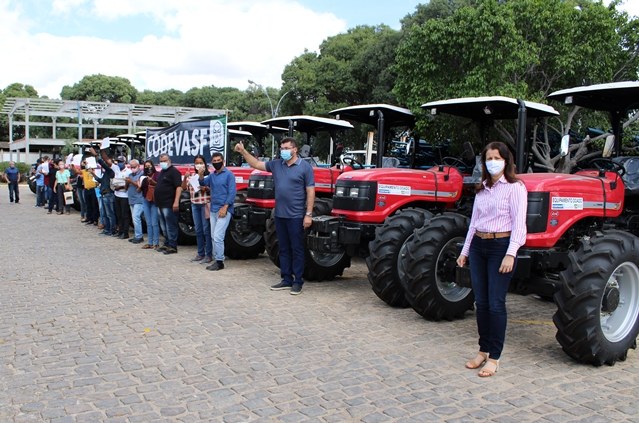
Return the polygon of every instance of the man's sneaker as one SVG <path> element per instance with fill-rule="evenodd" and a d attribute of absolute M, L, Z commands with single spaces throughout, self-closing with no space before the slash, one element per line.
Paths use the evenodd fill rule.
<path fill-rule="evenodd" d="M 302 284 L 297 283 L 293 283 L 290 292 L 291 295 L 297 295 L 301 294 L 302 290 Z"/>
<path fill-rule="evenodd" d="M 214 263 L 206 267 L 207 270 L 215 271 L 224 269 L 224 265 L 223 261 L 215 261 Z"/>
<path fill-rule="evenodd" d="M 165 251 L 164 252 L 165 255 L 172 254 L 173 254 L 177 253 L 177 249 L 173 247 L 166 247 Z"/>
<path fill-rule="evenodd" d="M 194 262 L 199 262 L 203 260 L 205 258 L 202 256 L 196 255 L 198 256 L 196 256 L 189 261 Z"/>
<path fill-rule="evenodd" d="M 162 245 L 164 246 L 156 247 L 156 251 L 161 252 L 163 253 L 168 247 L 166 245 Z"/>
<path fill-rule="evenodd" d="M 270 290 L 276 291 L 283 290 L 287 290 L 291 289 L 292 285 L 284 282 L 285 281 L 281 281 L 281 282 L 275 285 L 270 286 Z"/>
<path fill-rule="evenodd" d="M 198 263 L 203 264 L 209 264 L 213 261 L 212 257 L 208 256 L 204 258 Z"/>
<path fill-rule="evenodd" d="M 144 242 L 144 239 L 142 238 L 133 238 L 128 240 L 130 241 L 130 242 L 134 244 L 138 244 Z"/>

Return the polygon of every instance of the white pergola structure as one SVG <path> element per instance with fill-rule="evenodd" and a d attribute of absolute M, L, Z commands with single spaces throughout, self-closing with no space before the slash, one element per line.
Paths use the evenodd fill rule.
<path fill-rule="evenodd" d="M 92 139 L 97 139 L 98 129 L 111 129 L 115 134 L 123 132 L 131 133 L 148 128 L 146 122 L 161 123 L 151 127 L 166 126 L 188 120 L 209 118 L 227 113 L 227 110 L 184 107 L 161 106 L 104 102 L 44 99 L 38 98 L 8 98 L 3 105 L 1 112 L 8 115 L 9 125 L 9 150 L 12 161 L 14 151 L 17 155 L 17 161 L 30 162 L 30 149 L 35 148 L 64 146 L 66 139 L 57 139 L 57 128 L 77 128 L 77 141 L 83 141 L 83 131 L 92 130 Z M 52 138 L 30 138 L 30 127 L 51 127 Z M 15 141 L 13 135 L 15 126 L 25 126 L 25 137 Z M 21 151 L 25 153 L 25 160 L 20 160 Z M 36 122 L 31 119 L 38 116 Z"/>

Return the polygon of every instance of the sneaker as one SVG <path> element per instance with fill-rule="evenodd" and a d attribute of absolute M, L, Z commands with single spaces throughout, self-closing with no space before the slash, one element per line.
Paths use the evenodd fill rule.
<path fill-rule="evenodd" d="M 110 235 L 113 237 L 120 237 L 120 234 L 117 232 L 115 232 Z"/>
<path fill-rule="evenodd" d="M 157 246 L 157 244 L 155 250 L 159 252 L 164 252 L 169 247 L 165 245 L 161 246 Z"/>
<path fill-rule="evenodd" d="M 224 263 L 221 261 L 216 261 L 210 265 L 205 268 L 208 270 L 215 271 L 224 269 Z"/>
<path fill-rule="evenodd" d="M 298 283 L 293 283 L 290 292 L 291 295 L 297 295 L 301 294 L 302 290 L 302 284 Z"/>
<path fill-rule="evenodd" d="M 189 261 L 193 262 L 199 262 L 204 259 L 204 257 L 199 255 L 196 256 Z"/>
<path fill-rule="evenodd" d="M 292 285 L 284 282 L 285 281 L 281 281 L 281 282 L 275 285 L 270 286 L 270 290 L 276 291 L 283 290 L 287 290 L 291 289 Z"/>
<path fill-rule="evenodd" d="M 201 259 L 200 264 L 207 264 L 207 265 L 211 263 L 213 261 L 212 258 L 213 257 L 208 257 L 205 257 L 202 261 Z"/>
<path fill-rule="evenodd" d="M 138 244 L 143 242 L 145 240 L 142 238 L 133 238 L 128 240 L 130 241 L 130 242 L 134 244 Z"/>
<path fill-rule="evenodd" d="M 178 253 L 177 248 L 171 247 L 166 247 L 165 251 L 164 252 L 165 255 L 172 254 Z"/>

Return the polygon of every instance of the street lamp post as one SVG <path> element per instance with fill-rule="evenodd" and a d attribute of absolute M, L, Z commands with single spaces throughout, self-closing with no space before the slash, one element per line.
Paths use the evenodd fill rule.
<path fill-rule="evenodd" d="M 291 92 L 291 90 L 284 93 L 279 99 L 274 109 L 273 103 L 271 98 L 266 88 L 252 80 L 249 79 L 248 82 L 249 84 L 254 85 L 262 90 L 268 99 L 271 110 L 271 117 L 274 118 L 278 116 L 279 110 L 281 103 L 285 96 Z M 271 151 L 271 158 L 275 157 L 274 156 L 274 136 L 272 133 L 271 136 L 272 146 Z"/>

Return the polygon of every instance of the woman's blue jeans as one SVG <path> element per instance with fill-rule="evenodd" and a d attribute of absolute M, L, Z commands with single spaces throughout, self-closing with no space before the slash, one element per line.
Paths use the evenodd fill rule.
<path fill-rule="evenodd" d="M 143 205 L 144 209 L 144 213 L 147 229 L 147 240 L 149 245 L 155 246 L 159 245 L 159 231 L 158 208 L 154 203 L 149 201 L 145 199 Z"/>
<path fill-rule="evenodd" d="M 510 242 L 510 238 L 484 239 L 475 236 L 472 241 L 469 254 L 469 261 L 471 276 L 471 282 L 475 297 L 477 325 L 478 327 L 480 351 L 489 353 L 491 359 L 499 360 L 503 348 L 507 323 L 506 298 L 508 287 L 514 271 L 505 274 L 498 271 Z"/>
<path fill-rule="evenodd" d="M 197 204 L 191 203 L 191 209 L 195 228 L 197 244 L 197 255 L 203 257 L 212 257 L 212 241 L 210 227 L 210 222 L 206 215 L 206 210 L 209 206 L 209 204 Z"/>

